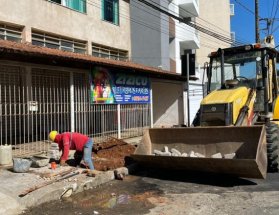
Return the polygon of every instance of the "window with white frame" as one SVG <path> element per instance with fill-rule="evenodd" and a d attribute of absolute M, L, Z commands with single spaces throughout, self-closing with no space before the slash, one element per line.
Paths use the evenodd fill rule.
<path fill-rule="evenodd" d="M 42 32 L 32 31 L 32 44 L 34 45 L 46 47 L 51 48 L 58 49 L 66 51 L 74 52 L 79 53 L 86 54 L 86 48 L 87 50 L 86 42 L 73 39 L 70 39 L 65 37 L 57 36 L 49 34 Z"/>
<path fill-rule="evenodd" d="M 7 40 L 21 43 L 22 41 L 22 29 L 20 27 L 16 27 L 8 26 L 4 24 L 0 24 L 0 38 L 4 40 Z"/>
<path fill-rule="evenodd" d="M 127 61 L 128 59 L 128 51 L 122 50 L 121 50 L 114 48 L 109 47 L 96 44 L 92 44 L 92 55 L 98 57 L 104 58 L 117 60 L 122 61 Z"/>

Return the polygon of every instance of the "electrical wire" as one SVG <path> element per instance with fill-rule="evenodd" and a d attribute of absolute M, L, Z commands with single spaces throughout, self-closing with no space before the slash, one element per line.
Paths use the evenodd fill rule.
<path fill-rule="evenodd" d="M 139 1 L 162 13 L 167 15 L 194 28 L 213 37 L 217 38 L 222 41 L 227 43 L 232 44 L 232 42 L 231 38 L 228 38 L 217 33 L 213 31 L 207 29 L 203 27 L 198 25 L 199 24 L 194 24 L 190 22 L 185 22 L 183 18 L 178 17 L 169 12 L 162 9 L 163 8 L 167 9 L 167 10 L 169 9 L 163 6 L 157 4 L 159 3 L 157 3 L 151 0 L 150 1 L 158 5 L 158 6 L 152 4 L 144 0 L 137 0 Z M 244 43 L 237 42 L 235 43 L 241 43 L 238 45 L 244 45 Z"/>
<path fill-rule="evenodd" d="M 197 17 L 195 18 L 204 22 L 217 28 L 226 33 L 230 33 L 229 34 L 232 32 L 229 32 L 223 29 L 218 26 L 214 25 L 214 24 L 207 21 L 207 20 L 201 18 L 201 17 Z M 180 9 L 190 14 L 194 17 L 195 17 L 195 15 L 187 10 L 183 8 L 173 2 L 173 1 L 169 4 L 172 4 L 179 8 Z M 236 38 L 240 38 L 239 42 L 240 41 L 243 41 L 245 43 L 250 43 L 250 42 L 240 37 L 236 36 Z M 170 2 L 167 0 L 164 1 L 168 3 Z"/>
<path fill-rule="evenodd" d="M 279 5 L 279 0 L 277 0 L 277 3 L 274 15 L 273 19 L 275 19 L 276 15 L 278 11 Z M 273 32 L 273 29 L 274 23 L 273 21 L 271 28 L 271 32 Z M 272 34 L 271 33 L 271 35 L 272 35 Z"/>
<path fill-rule="evenodd" d="M 249 12 L 253 14 L 254 15 L 256 15 L 255 12 L 254 12 L 241 3 L 237 0 L 234 1 L 237 3 Z M 259 16 L 259 18 L 263 18 L 261 17 Z"/>
<path fill-rule="evenodd" d="M 165 34 L 169 35 L 169 32 L 167 31 L 163 31 L 153 26 L 151 26 L 138 20 L 132 18 L 127 16 L 124 16 L 124 14 L 120 14 L 122 13 L 119 14 L 122 18 L 127 19 L 133 22 L 146 27 L 162 33 Z M 97 4 L 94 2 L 87 0 L 87 3 L 95 7 L 102 9 L 102 6 L 98 4 Z M 215 46 L 217 47 L 212 46 L 212 44 L 200 43 L 204 46 L 211 49 L 216 49 L 220 47 Z M 179 39 L 183 40 L 187 40 L 187 38 L 176 37 Z M 187 31 L 188 35 L 190 34 Z M 108 1 L 110 0 L 105 0 Z M 153 15 L 152 13 L 151 15 Z"/>

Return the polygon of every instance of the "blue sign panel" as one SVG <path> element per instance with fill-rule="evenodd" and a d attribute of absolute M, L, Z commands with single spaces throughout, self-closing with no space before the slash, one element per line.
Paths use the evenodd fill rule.
<path fill-rule="evenodd" d="M 98 68 L 96 67 L 92 69 L 91 76 L 91 103 L 105 103 L 109 104 L 116 103 L 150 103 L 150 80 L 147 76 L 133 75 L 127 73 L 119 72 L 115 72 L 113 73 L 103 68 Z"/>

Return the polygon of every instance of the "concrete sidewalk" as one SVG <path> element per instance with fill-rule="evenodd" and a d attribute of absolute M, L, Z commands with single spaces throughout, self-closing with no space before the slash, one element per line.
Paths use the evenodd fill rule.
<path fill-rule="evenodd" d="M 53 171 L 49 167 L 37 168 L 32 168 L 26 173 L 15 173 L 8 169 L 0 169 L 0 181 L 2 182 L 0 185 L 0 214 L 11 215 L 19 214 L 27 208 L 37 206 L 45 202 L 53 200 L 58 200 L 67 190 L 72 189 L 74 194 L 85 190 L 94 188 L 105 183 L 115 179 L 115 171 L 102 172 L 94 177 L 89 177 L 85 174 L 81 174 L 74 176 L 67 180 L 63 180 L 46 186 L 32 192 L 22 197 L 19 196 L 23 191 L 28 189 L 42 184 L 48 181 L 46 179 L 42 178 L 45 174 L 59 172 L 68 169 L 72 167 L 59 167 Z M 116 169 L 116 171 L 121 172 L 128 174 L 136 169 L 136 165 L 132 165 L 127 168 L 125 167 Z M 80 172 L 85 169 L 76 169 Z"/>

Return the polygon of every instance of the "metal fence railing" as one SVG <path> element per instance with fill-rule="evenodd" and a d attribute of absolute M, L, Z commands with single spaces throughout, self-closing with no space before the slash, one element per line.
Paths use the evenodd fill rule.
<path fill-rule="evenodd" d="M 40 69 L 29 69 L 17 67 L 0 65 L 0 145 L 12 145 L 14 156 L 21 156 L 28 155 L 48 150 L 50 143 L 48 140 L 49 131 L 56 130 L 60 133 L 71 131 L 73 124 L 75 132 L 79 132 L 92 137 L 95 143 L 100 143 L 106 141 L 111 136 L 118 138 L 125 138 L 141 136 L 150 125 L 150 104 L 91 104 L 90 99 L 90 88 L 88 78 L 88 74 L 82 73 L 73 73 L 73 80 L 74 91 L 73 96 L 73 107 L 71 103 L 70 73 L 68 72 Z M 71 116 L 71 106 L 74 110 Z"/>

